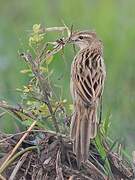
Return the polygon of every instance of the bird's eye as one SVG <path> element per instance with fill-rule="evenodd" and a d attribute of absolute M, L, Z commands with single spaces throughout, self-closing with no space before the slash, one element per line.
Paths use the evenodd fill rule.
<path fill-rule="evenodd" d="M 79 36 L 79 40 L 80 38 L 82 41 L 83 37 L 84 36 Z"/>

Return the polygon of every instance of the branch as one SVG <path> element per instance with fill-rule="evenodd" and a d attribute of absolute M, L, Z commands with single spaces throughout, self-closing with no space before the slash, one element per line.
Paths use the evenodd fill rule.
<path fill-rule="evenodd" d="M 36 57 L 34 61 L 32 58 L 32 55 L 27 53 L 21 53 L 20 56 L 29 64 L 30 68 L 38 81 L 40 90 L 42 92 L 43 96 L 43 102 L 47 105 L 48 109 L 53 121 L 55 128 L 55 129 L 58 134 L 59 130 L 59 129 L 56 117 L 55 118 L 55 113 L 53 111 L 49 98 L 50 92 L 48 83 L 43 74 L 40 70 L 41 60 L 41 58 L 44 53 L 43 51 L 46 49 L 47 45 L 46 44 L 43 50 L 40 55 L 41 56 Z M 45 53 L 45 59 L 46 59 L 60 51 L 68 42 L 69 41 L 69 37 L 65 39 L 63 39 L 57 40 L 57 41 L 53 43 L 54 47 L 53 50 Z M 53 30 L 55 29 L 57 28 L 53 28 Z M 49 30 L 51 30 L 50 28 Z"/>

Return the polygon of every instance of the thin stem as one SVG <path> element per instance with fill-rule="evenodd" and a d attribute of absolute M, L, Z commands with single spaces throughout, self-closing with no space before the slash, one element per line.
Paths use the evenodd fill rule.
<path fill-rule="evenodd" d="M 100 106 L 99 119 L 99 126 L 101 124 L 102 118 L 102 113 L 103 107 L 102 100 L 102 96 L 101 94 L 100 101 Z"/>
<path fill-rule="evenodd" d="M 53 121 L 55 128 L 56 132 L 60 132 L 59 129 L 58 125 L 57 120 L 53 112 L 53 111 L 49 98 L 49 93 L 48 95 L 49 91 L 48 93 L 49 90 L 48 83 L 41 72 L 40 71 L 39 65 L 34 62 L 36 61 L 33 61 L 31 55 L 23 53 L 21 56 L 25 59 L 25 61 L 29 63 L 30 66 L 33 73 L 38 81 L 40 90 L 43 94 L 43 102 L 47 105 L 48 109 Z"/>

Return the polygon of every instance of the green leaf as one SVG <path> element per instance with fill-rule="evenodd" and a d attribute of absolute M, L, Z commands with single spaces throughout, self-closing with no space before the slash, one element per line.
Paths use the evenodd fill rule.
<path fill-rule="evenodd" d="M 31 124 L 33 123 L 33 120 L 29 119 L 28 120 L 22 121 L 22 124 L 28 127 L 32 125 Z"/>
<path fill-rule="evenodd" d="M 20 73 L 25 74 L 31 72 L 33 72 L 29 69 L 24 69 L 20 71 Z"/>
<path fill-rule="evenodd" d="M 105 149 L 102 143 L 102 138 L 100 134 L 97 134 L 96 138 L 95 139 L 95 144 L 98 150 L 100 155 L 101 155 L 102 159 L 106 161 L 104 163 L 106 164 L 104 166 L 108 174 L 108 175 L 112 176 L 112 172 L 111 169 L 110 164 L 107 158 L 106 159 L 107 155 Z"/>
<path fill-rule="evenodd" d="M 110 109 L 107 113 L 106 117 L 103 122 L 101 129 L 102 132 L 106 137 L 108 133 L 108 130 L 110 126 L 111 122 L 110 124 L 111 113 Z"/>
<path fill-rule="evenodd" d="M 46 59 L 46 64 L 48 65 L 52 62 L 53 58 L 53 55 L 50 56 L 50 57 Z"/>

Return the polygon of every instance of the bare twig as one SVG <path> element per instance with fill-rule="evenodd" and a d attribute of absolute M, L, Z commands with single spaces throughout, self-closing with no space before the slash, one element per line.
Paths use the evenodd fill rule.
<path fill-rule="evenodd" d="M 99 126 L 101 124 L 102 118 L 102 114 L 103 108 L 102 95 L 100 98 L 100 108 L 99 112 L 100 110 L 99 115 Z"/>
<path fill-rule="evenodd" d="M 107 179 L 107 176 L 106 176 L 93 164 L 89 161 L 88 161 L 82 165 L 84 165 L 84 167 L 88 167 L 88 168 L 93 170 L 95 172 L 95 176 L 97 173 L 97 176 L 103 177 L 101 178 L 105 180 Z"/>
<path fill-rule="evenodd" d="M 0 179 L 2 180 L 6 180 L 6 178 L 0 174 Z"/>
<path fill-rule="evenodd" d="M 11 106 L 6 103 L 2 101 L 0 101 L 0 108 L 12 113 L 13 114 L 21 120 L 24 120 L 21 115 L 22 114 L 26 119 L 30 118 L 31 119 L 36 120 L 36 117 L 32 114 L 26 112 L 21 108 L 19 107 L 21 106 L 15 107 Z"/>
<path fill-rule="evenodd" d="M 45 56 L 45 60 L 46 59 L 57 53 L 61 50 L 62 50 L 65 45 L 69 42 L 69 37 L 67 38 L 58 40 L 55 42 L 50 43 L 52 42 L 49 43 L 54 45 L 54 47 L 52 51 L 48 51 Z"/>
<path fill-rule="evenodd" d="M 24 154 L 23 155 L 19 160 L 17 163 L 17 164 L 11 174 L 9 178 L 9 180 L 14 180 L 17 173 L 25 161 L 29 153 L 29 151 Z"/>
<path fill-rule="evenodd" d="M 66 28 L 68 27 L 52 27 L 48 28 L 45 28 L 45 32 L 54 32 L 54 31 L 58 32 L 62 32 L 68 29 Z"/>
<path fill-rule="evenodd" d="M 30 159 L 28 163 L 27 168 L 26 168 L 24 176 L 25 176 L 25 178 L 28 173 L 28 171 L 30 167 L 32 160 L 32 154 L 29 159 Z"/>
<path fill-rule="evenodd" d="M 57 176 L 55 180 L 64 180 L 63 174 L 62 171 L 62 167 L 60 157 L 60 151 L 57 152 L 56 165 L 56 172 Z"/>
<path fill-rule="evenodd" d="M 37 132 L 48 133 L 54 135 L 54 136 L 59 135 L 62 137 L 67 137 L 67 138 L 69 137 L 64 134 L 58 133 L 57 133 L 53 131 L 47 130 L 41 130 L 43 129 L 38 130 L 34 129 L 34 130 L 27 131 L 29 130 L 21 132 L 13 134 L 5 135 L 7 136 L 9 136 L 5 138 L 1 140 L 0 139 L 0 143 L 2 143 L 16 136 L 24 134 L 27 132 L 30 132 L 28 133 L 33 132 Z M 0 131 L 0 133 L 1 133 L 1 132 Z"/>
<path fill-rule="evenodd" d="M 77 178 L 81 178 L 87 180 L 94 180 L 88 176 L 84 174 L 80 171 L 78 170 L 72 169 L 65 165 L 63 165 L 63 170 L 65 173 L 77 176 Z"/>

